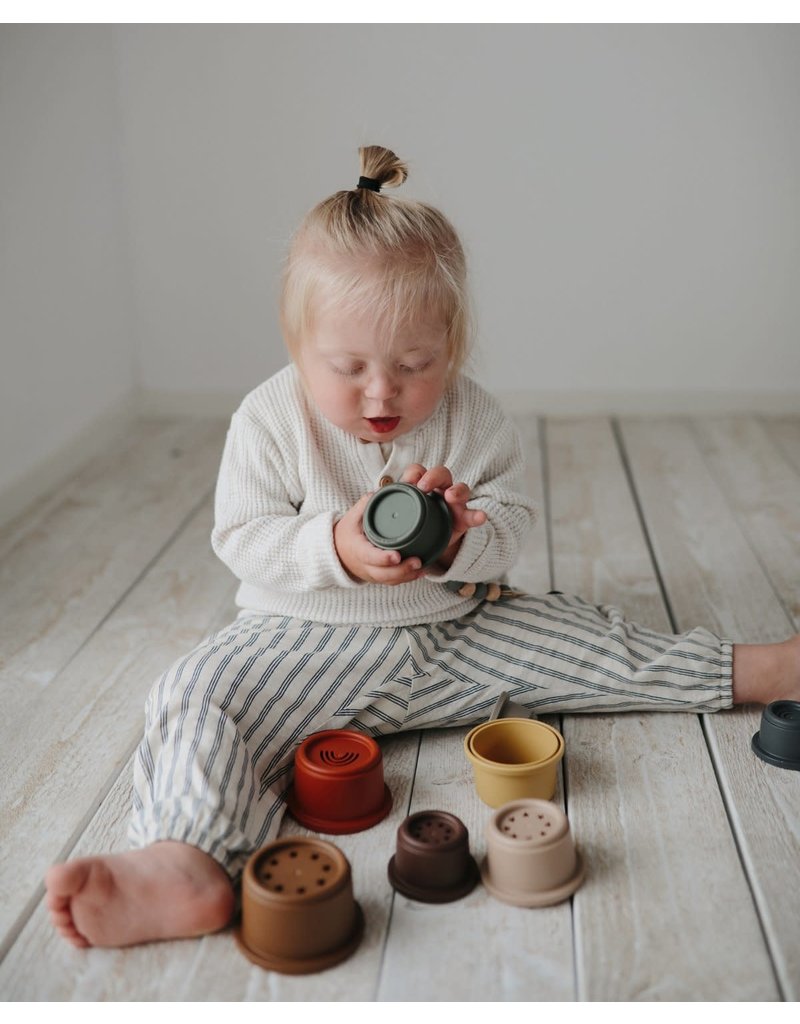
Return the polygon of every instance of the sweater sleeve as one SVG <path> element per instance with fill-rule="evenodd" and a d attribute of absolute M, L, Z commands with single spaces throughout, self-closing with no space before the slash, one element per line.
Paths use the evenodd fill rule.
<path fill-rule="evenodd" d="M 302 511 L 303 497 L 290 454 L 268 431 L 240 411 L 233 416 L 224 448 L 215 496 L 215 523 L 212 535 L 212 547 L 218 556 L 242 582 L 296 593 L 335 587 L 355 588 L 359 584 L 347 574 L 340 562 L 334 546 L 333 527 L 345 510 L 312 514 Z"/>
<path fill-rule="evenodd" d="M 478 583 L 499 580 L 513 567 L 525 538 L 538 518 L 538 506 L 518 489 L 525 465 L 520 438 L 511 421 L 498 411 L 498 421 L 490 426 L 494 428 L 482 431 L 482 436 L 492 439 L 482 448 L 474 478 L 468 481 L 472 494 L 467 507 L 486 512 L 487 521 L 483 526 L 471 528 L 466 532 L 453 562 L 447 571 L 429 576 L 431 582 L 444 583 L 454 580 Z"/>

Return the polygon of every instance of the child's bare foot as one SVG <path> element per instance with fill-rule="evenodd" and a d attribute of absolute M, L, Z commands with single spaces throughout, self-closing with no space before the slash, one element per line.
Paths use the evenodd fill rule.
<path fill-rule="evenodd" d="M 224 870 L 206 853 L 183 842 L 163 841 L 141 849 L 119 854 L 84 858 L 52 866 L 46 874 L 47 904 L 53 924 L 63 937 L 77 947 L 100 946 L 118 947 L 158 940 L 202 935 L 222 929 L 232 917 L 235 901 L 233 887 Z"/>

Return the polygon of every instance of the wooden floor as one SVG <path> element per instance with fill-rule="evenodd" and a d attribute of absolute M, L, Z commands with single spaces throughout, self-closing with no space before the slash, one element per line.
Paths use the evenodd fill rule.
<path fill-rule="evenodd" d="M 587 880 L 571 901 L 549 909 L 523 910 L 495 902 L 481 886 L 456 904 L 424 905 L 394 895 L 385 878 L 398 824 L 413 809 L 449 809 L 467 823 L 473 853 L 481 859 L 489 810 L 476 797 L 461 746 L 464 730 L 409 733 L 382 741 L 386 778 L 395 798 L 393 815 L 368 832 L 334 839 L 351 860 L 356 894 L 368 921 L 363 944 L 349 961 L 324 973 L 297 978 L 265 972 L 241 958 L 229 933 L 126 950 L 76 950 L 52 934 L 44 911 L 42 877 L 49 863 L 87 853 L 124 849 L 133 755 L 143 728 L 143 701 L 154 679 L 174 658 L 233 615 L 234 580 L 210 551 L 213 487 L 226 425 L 217 421 L 149 420 L 0 533 L 0 835 L 0 997 L 7 1000 L 609 1000 L 797 1000 L 800 993 L 800 773 L 767 767 L 749 751 L 760 713 L 754 708 L 703 716 L 684 714 L 575 715 L 551 719 L 564 733 L 567 748 L 558 793 L 588 866 Z M 518 417 L 529 456 L 529 491 L 540 496 L 545 512 L 511 580 L 536 593 L 554 588 L 622 606 L 631 618 L 668 632 L 700 624 L 740 642 L 779 641 L 797 630 L 800 616 L 800 419 L 541 419 Z"/>

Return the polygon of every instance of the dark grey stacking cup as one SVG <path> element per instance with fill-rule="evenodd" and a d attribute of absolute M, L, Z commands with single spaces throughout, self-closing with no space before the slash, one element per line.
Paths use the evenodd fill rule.
<path fill-rule="evenodd" d="M 771 702 L 763 709 L 759 732 L 753 735 L 751 746 L 754 752 L 760 759 L 776 767 L 793 770 L 800 770 L 800 702 L 787 700 Z"/>
<path fill-rule="evenodd" d="M 437 560 L 447 547 L 452 531 L 452 517 L 443 496 L 434 492 L 427 494 L 412 485 L 404 483 L 393 483 L 382 487 L 373 494 L 364 512 L 363 521 L 364 532 L 370 542 L 380 548 L 399 551 L 403 558 L 419 557 L 424 567 Z"/>

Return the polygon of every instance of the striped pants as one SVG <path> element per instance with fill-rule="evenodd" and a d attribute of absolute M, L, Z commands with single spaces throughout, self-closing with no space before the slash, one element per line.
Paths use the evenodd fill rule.
<path fill-rule="evenodd" d="M 554 593 L 544 596 L 517 596 L 481 605 L 463 618 L 429 625 L 394 627 L 331 625 L 272 615 L 245 613 L 176 662 L 155 684 L 146 702 L 146 729 L 134 767 L 134 807 L 128 836 L 135 848 L 166 839 L 188 842 L 214 857 L 235 881 L 251 852 L 277 836 L 297 745 L 308 734 L 325 729 L 350 727 L 375 737 L 410 729 L 471 725 L 485 720 L 501 692 L 535 712 L 715 711 L 732 705 L 732 644 L 699 627 L 679 636 L 663 635 L 625 620 L 618 609 Z"/>

